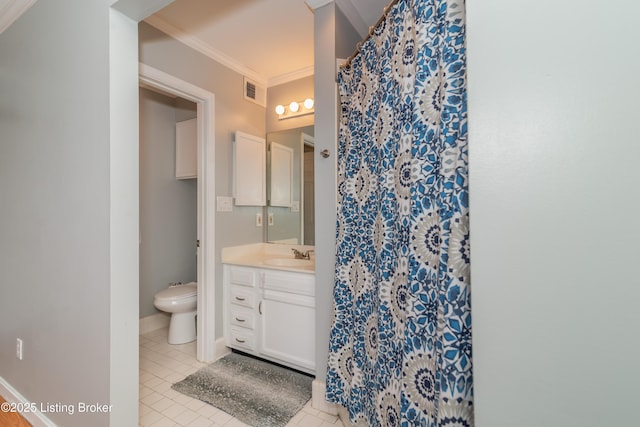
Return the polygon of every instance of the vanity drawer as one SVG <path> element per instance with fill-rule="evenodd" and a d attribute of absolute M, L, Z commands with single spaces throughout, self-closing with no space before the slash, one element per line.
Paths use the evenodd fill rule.
<path fill-rule="evenodd" d="M 255 351 L 255 341 L 253 332 L 249 330 L 245 329 L 241 329 L 231 328 L 230 332 L 229 341 L 227 344 L 230 347 L 240 349 L 244 349 L 253 352 Z"/>
<path fill-rule="evenodd" d="M 263 289 L 284 292 L 285 292 L 314 297 L 315 293 L 315 279 L 314 275 L 295 273 L 269 271 L 264 273 L 264 278 Z"/>
<path fill-rule="evenodd" d="M 242 286 L 235 285 L 231 285 L 230 290 L 230 303 L 239 305 L 250 308 L 254 308 L 256 305 L 256 298 L 255 291 Z"/>
<path fill-rule="evenodd" d="M 229 313 L 229 323 L 232 325 L 244 328 L 255 329 L 255 316 L 253 311 L 247 308 L 232 306 Z"/>
<path fill-rule="evenodd" d="M 232 284 L 253 287 L 255 287 L 256 281 L 256 272 L 253 270 L 240 267 L 231 267 L 229 270 L 229 282 Z"/>

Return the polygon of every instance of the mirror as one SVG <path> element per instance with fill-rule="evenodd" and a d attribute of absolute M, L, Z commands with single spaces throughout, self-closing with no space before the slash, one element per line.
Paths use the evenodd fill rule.
<path fill-rule="evenodd" d="M 300 128 L 267 133 L 268 166 L 267 171 L 267 242 L 272 243 L 315 245 L 314 190 L 314 126 L 308 126 Z"/>

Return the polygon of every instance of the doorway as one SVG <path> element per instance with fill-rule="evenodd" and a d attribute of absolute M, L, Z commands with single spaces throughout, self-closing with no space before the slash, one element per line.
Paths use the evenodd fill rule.
<path fill-rule="evenodd" d="M 215 290 L 214 286 L 215 272 L 215 205 L 212 197 L 207 197 L 207 194 L 212 194 L 215 187 L 214 106 L 215 98 L 214 94 L 147 65 L 140 64 L 139 81 L 142 86 L 181 98 L 196 103 L 197 133 L 197 161 L 198 165 L 197 182 L 197 240 L 199 244 L 197 248 L 197 271 L 198 293 L 197 326 L 198 334 L 196 356 L 199 361 L 212 362 L 216 359 L 215 342 Z"/>

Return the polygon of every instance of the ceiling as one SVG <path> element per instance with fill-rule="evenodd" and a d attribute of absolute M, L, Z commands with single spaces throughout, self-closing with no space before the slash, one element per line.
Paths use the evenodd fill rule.
<path fill-rule="evenodd" d="M 144 21 L 239 72 L 264 84 L 270 86 L 313 74 L 313 57 L 314 21 L 313 12 L 307 3 L 314 5 L 330 3 L 326 1 L 279 0 L 176 0 Z M 338 6 L 360 34 L 365 37 L 369 27 L 378 20 L 389 0 L 335 0 Z"/>

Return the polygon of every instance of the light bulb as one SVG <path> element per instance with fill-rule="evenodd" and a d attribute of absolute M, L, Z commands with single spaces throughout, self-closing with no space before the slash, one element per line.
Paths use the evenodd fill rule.
<path fill-rule="evenodd" d="M 310 98 L 306 98 L 304 102 L 304 107 L 309 110 L 313 108 L 314 104 L 314 100 Z"/>
<path fill-rule="evenodd" d="M 294 101 L 295 102 L 291 102 L 289 106 L 290 111 L 295 113 L 296 112 L 299 110 L 299 105 L 298 103 Z"/>
<path fill-rule="evenodd" d="M 280 115 L 284 114 L 285 110 L 285 107 L 282 105 L 277 105 L 275 108 L 275 110 L 276 114 Z"/>

